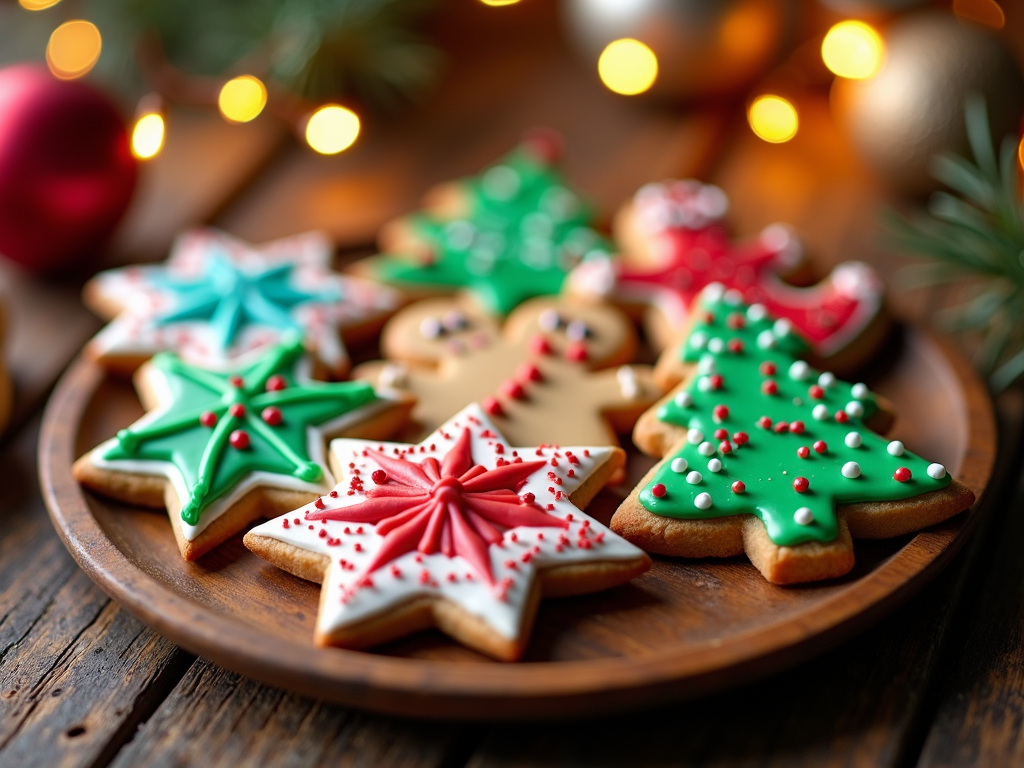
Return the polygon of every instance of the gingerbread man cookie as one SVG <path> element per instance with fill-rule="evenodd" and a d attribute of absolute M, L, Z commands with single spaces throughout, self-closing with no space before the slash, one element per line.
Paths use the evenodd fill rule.
<path fill-rule="evenodd" d="M 391 284 L 415 298 L 467 290 L 486 312 L 504 316 L 527 298 L 559 293 L 569 270 L 585 259 L 609 256 L 611 245 L 591 227 L 592 214 L 579 196 L 566 187 L 555 166 L 561 151 L 561 138 L 547 131 L 533 131 L 509 155 L 477 176 L 439 187 L 428 195 L 425 210 L 386 225 L 379 236 L 382 255 L 356 263 L 352 269 L 358 274 Z"/>
<path fill-rule="evenodd" d="M 523 654 L 540 598 L 584 594 L 625 583 L 650 567 L 648 556 L 581 511 L 625 461 L 622 449 L 607 447 L 513 447 L 478 405 L 470 405 L 418 445 L 333 440 L 330 454 L 343 480 L 332 492 L 299 509 L 252 529 L 243 540 L 252 551 L 288 572 L 323 585 L 315 633 L 315 643 L 360 649 L 433 626 L 468 646 L 499 659 L 513 662 Z"/>
<path fill-rule="evenodd" d="M 192 561 L 237 533 L 258 517 L 278 514 L 328 492 L 334 482 L 324 458 L 325 440 L 338 434 L 374 438 L 391 436 L 405 421 L 412 402 L 379 397 L 366 382 L 321 383 L 308 379 L 309 362 L 297 337 L 268 350 L 253 364 L 224 372 L 193 366 L 171 353 L 160 353 L 138 370 L 135 379 L 140 398 L 149 412 L 135 423 L 78 460 L 73 467 L 75 479 L 92 490 L 118 500 L 150 507 L 166 507 L 183 557 Z"/>
<path fill-rule="evenodd" d="M 86 346 L 86 354 L 112 369 L 129 372 L 158 351 L 173 351 L 194 364 L 222 368 L 250 363 L 289 334 L 300 333 L 317 364 L 318 372 L 338 377 L 350 366 L 344 343 L 372 337 L 400 304 L 397 292 L 374 283 L 340 275 L 330 269 L 333 248 L 325 235 L 313 231 L 254 247 L 214 229 L 197 229 L 179 236 L 166 263 L 113 269 L 96 275 L 85 287 L 84 300 L 98 314 L 112 321 Z"/>
<path fill-rule="evenodd" d="M 661 346 L 672 346 L 685 336 L 684 326 L 695 298 L 705 286 L 715 281 L 740 292 L 745 302 L 763 304 L 774 317 L 788 320 L 808 344 L 811 356 L 835 369 L 851 369 L 871 353 L 888 328 L 882 308 L 883 285 L 873 270 L 862 262 L 848 262 L 837 266 L 827 278 L 813 287 L 797 288 L 782 281 L 779 276 L 792 273 L 801 264 L 801 247 L 788 227 L 777 224 L 769 226 L 756 237 L 734 244 L 723 223 L 729 200 L 721 189 L 692 180 L 648 184 L 616 216 L 615 234 L 622 251 L 620 261 L 594 260 L 578 267 L 570 280 L 572 292 L 607 296 L 627 305 L 651 305 L 655 310 L 650 327 L 652 339 Z"/>
<path fill-rule="evenodd" d="M 663 457 L 616 511 L 610 527 L 649 552 L 697 558 L 746 554 L 769 582 L 784 584 L 831 578 L 847 573 L 854 565 L 853 539 L 897 537 L 944 520 L 972 505 L 974 493 L 949 475 L 944 467 L 913 455 L 900 441 L 883 438 L 867 427 L 878 412 L 877 401 L 864 384 L 851 385 L 811 368 L 800 356 L 807 348 L 786 320 L 771 320 L 761 305 L 743 305 L 740 294 L 713 283 L 702 295 L 685 348 L 686 374 L 682 383 L 638 422 L 633 439 L 643 451 Z"/>
<path fill-rule="evenodd" d="M 398 313 L 384 328 L 380 347 L 389 361 L 360 365 L 352 374 L 384 390 L 395 390 L 415 398 L 413 439 L 432 431 L 469 403 L 477 401 L 513 444 L 618 445 L 616 434 L 629 431 L 639 415 L 661 396 L 649 366 L 627 365 L 636 350 L 636 336 L 630 321 L 615 307 L 538 297 L 519 306 L 501 327 L 495 318 L 476 309 L 473 304 L 452 299 L 433 299 L 417 302 Z"/>

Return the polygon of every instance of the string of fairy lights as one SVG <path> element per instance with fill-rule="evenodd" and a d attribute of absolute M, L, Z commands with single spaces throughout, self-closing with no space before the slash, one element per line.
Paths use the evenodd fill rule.
<path fill-rule="evenodd" d="M 885 43 L 881 34 L 867 22 L 850 18 L 832 25 L 821 42 L 821 55 L 824 65 L 838 78 L 862 80 L 874 77 L 885 61 Z M 609 42 L 597 59 L 597 72 L 604 86 L 617 94 L 634 97 L 650 90 L 659 77 L 659 61 L 654 51 L 640 39 L 624 38 Z M 70 20 L 59 25 L 51 34 L 46 50 L 46 61 L 54 76 L 64 79 L 77 79 L 91 72 L 102 52 L 102 32 L 87 20 Z M 339 104 L 325 104 L 300 118 L 299 131 L 309 146 L 318 153 L 332 155 L 350 148 L 360 134 L 361 120 L 353 110 Z M 758 93 L 749 100 L 747 118 L 751 131 L 768 143 L 786 143 L 798 134 L 800 119 L 796 104 L 777 93 Z M 217 98 L 218 111 L 228 123 L 246 123 L 256 118 L 267 107 L 268 95 L 266 85 L 255 75 L 245 74 L 224 81 Z M 134 155 L 143 160 L 157 157 L 164 145 L 167 129 L 162 99 L 153 94 L 140 100 L 130 140 Z M 953 11 L 998 28 L 1006 22 L 1002 11 L 994 0 L 954 0 Z M 61 0 L 18 0 L 25 10 L 38 11 L 54 6 Z M 513 6 L 521 0 L 480 0 L 485 6 Z M 1024 141 L 1020 154 L 1024 161 Z"/>

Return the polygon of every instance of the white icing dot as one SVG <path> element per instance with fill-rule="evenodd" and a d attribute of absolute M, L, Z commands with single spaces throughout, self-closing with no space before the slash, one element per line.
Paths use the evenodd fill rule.
<path fill-rule="evenodd" d="M 890 455 L 898 457 L 903 455 L 905 450 L 904 444 L 900 441 L 894 440 L 887 445 L 887 451 Z"/>
<path fill-rule="evenodd" d="M 712 384 L 710 378 L 707 376 L 703 376 L 698 379 L 697 385 L 699 390 L 703 392 L 707 392 L 712 390 Z"/>
<path fill-rule="evenodd" d="M 715 358 L 711 355 L 705 354 L 699 359 L 697 367 L 698 373 L 705 374 L 715 373 L 717 369 Z M 709 342 L 708 346 L 709 350 L 711 346 Z"/>
<path fill-rule="evenodd" d="M 721 471 L 722 467 L 722 462 L 716 458 L 711 458 L 708 463 L 708 470 L 713 473 L 717 473 Z"/>
<path fill-rule="evenodd" d="M 859 448 L 862 444 L 862 437 L 859 432 L 851 431 L 845 436 L 844 441 L 847 447 L 854 448 Z"/>
<path fill-rule="evenodd" d="M 850 390 L 853 397 L 859 400 L 865 399 L 869 394 L 868 387 L 863 383 L 855 383 Z"/>
<path fill-rule="evenodd" d="M 728 289 L 724 295 L 724 301 L 731 306 L 736 306 L 743 302 L 743 295 L 739 290 L 733 289 Z"/>
<path fill-rule="evenodd" d="M 836 379 L 835 375 L 830 372 L 822 372 L 818 378 L 818 384 L 823 388 L 829 388 L 835 383 Z"/>
<path fill-rule="evenodd" d="M 681 391 L 675 396 L 674 401 L 677 406 L 681 408 L 689 408 L 693 403 L 693 396 L 687 391 Z"/>
<path fill-rule="evenodd" d="M 747 316 L 750 321 L 754 322 L 758 322 L 764 319 L 767 313 L 766 308 L 761 304 L 754 303 L 747 309 Z"/>
<path fill-rule="evenodd" d="M 699 453 L 704 456 L 710 456 L 714 455 L 716 449 L 714 445 L 710 442 L 705 441 L 700 444 L 698 448 Z"/>
<path fill-rule="evenodd" d="M 690 444 L 698 445 L 704 441 L 704 433 L 700 429 L 694 428 L 690 428 L 687 433 L 687 439 Z"/>
<path fill-rule="evenodd" d="M 794 397 L 792 400 L 794 406 L 800 406 L 804 403 L 803 402 L 802 398 L 798 397 Z"/>
<path fill-rule="evenodd" d="M 699 509 L 705 510 L 712 506 L 712 499 L 709 493 L 703 492 L 694 497 L 694 506 Z"/>
<path fill-rule="evenodd" d="M 707 343 L 707 338 L 706 334 L 700 331 L 697 331 L 690 336 L 690 345 L 696 349 L 701 349 L 705 347 Z"/>
<path fill-rule="evenodd" d="M 829 419 L 830 415 L 828 408 L 823 404 L 816 404 L 812 411 L 812 416 L 817 420 L 822 421 L 826 421 Z"/>
<path fill-rule="evenodd" d="M 864 414 L 864 408 L 860 401 L 854 400 L 847 403 L 845 409 L 848 414 L 853 417 L 862 417 Z"/>
<path fill-rule="evenodd" d="M 419 329 L 422 336 L 428 339 L 435 339 L 441 335 L 443 329 L 440 321 L 435 317 L 426 317 L 420 322 Z"/>
<path fill-rule="evenodd" d="M 804 381 L 812 374 L 809 366 L 805 361 L 797 360 L 789 367 L 789 375 L 791 379 L 798 381 Z"/>
<path fill-rule="evenodd" d="M 701 473 L 697 471 L 692 471 L 687 474 L 686 479 L 687 483 L 693 485 L 701 483 L 702 479 Z"/>
<path fill-rule="evenodd" d="M 687 471 L 688 467 L 688 463 L 686 459 L 678 456 L 677 458 L 673 459 L 670 465 L 671 470 L 676 473 L 681 474 Z"/>
<path fill-rule="evenodd" d="M 713 353 L 718 354 L 723 351 L 725 346 L 724 342 L 721 338 L 715 337 L 710 339 L 708 343 L 708 350 Z"/>
<path fill-rule="evenodd" d="M 843 477 L 851 479 L 860 477 L 861 473 L 860 465 L 857 462 L 851 461 L 845 463 L 841 469 Z"/>
<path fill-rule="evenodd" d="M 785 337 L 792 331 L 792 323 L 787 319 L 781 318 L 774 323 L 773 329 L 775 334 L 780 337 Z"/>
<path fill-rule="evenodd" d="M 774 347 L 776 342 L 775 334 L 770 330 L 762 330 L 757 337 L 757 344 L 760 349 L 769 349 Z"/>
<path fill-rule="evenodd" d="M 709 303 L 715 303 L 721 300 L 725 293 L 725 286 L 721 283 L 715 282 L 707 285 L 702 292 L 704 300 Z"/>
<path fill-rule="evenodd" d="M 946 477 L 946 469 L 942 464 L 936 463 L 931 463 L 927 469 L 927 474 L 932 478 L 937 480 Z"/>
<path fill-rule="evenodd" d="M 794 519 L 796 523 L 803 526 L 810 525 L 814 520 L 814 516 L 812 510 L 807 507 L 799 507 L 794 514 Z"/>

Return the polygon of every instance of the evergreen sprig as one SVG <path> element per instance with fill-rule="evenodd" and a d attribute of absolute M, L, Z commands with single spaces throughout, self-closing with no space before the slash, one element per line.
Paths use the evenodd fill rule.
<path fill-rule="evenodd" d="M 933 159 L 931 174 L 952 191 L 935 192 L 930 198 L 927 211 L 909 218 L 890 213 L 885 223 L 897 246 L 924 258 L 925 262 L 905 269 L 904 275 L 913 287 L 962 284 L 969 295 L 964 303 L 943 311 L 940 318 L 951 331 L 975 333 L 981 339 L 975 362 L 997 392 L 1005 388 L 1024 375 L 1024 209 L 1018 191 L 1017 139 L 1009 135 L 1003 140 L 998 158 L 993 144 L 984 98 L 972 95 L 965 104 L 965 120 L 973 161 L 954 155 L 940 155 Z"/>

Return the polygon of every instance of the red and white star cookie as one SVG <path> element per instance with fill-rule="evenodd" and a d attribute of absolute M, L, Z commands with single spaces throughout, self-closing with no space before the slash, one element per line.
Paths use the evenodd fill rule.
<path fill-rule="evenodd" d="M 295 575 L 324 584 L 314 640 L 318 644 L 362 649 L 433 625 L 465 645 L 502 660 L 517 660 L 524 651 L 540 597 L 583 594 L 622 584 L 649 569 L 649 556 L 580 511 L 624 463 L 624 451 L 614 447 L 512 447 L 501 436 L 478 405 L 471 404 L 418 445 L 339 439 L 331 443 L 331 459 L 343 481 L 327 497 L 254 528 L 244 539 L 251 551 Z"/>

